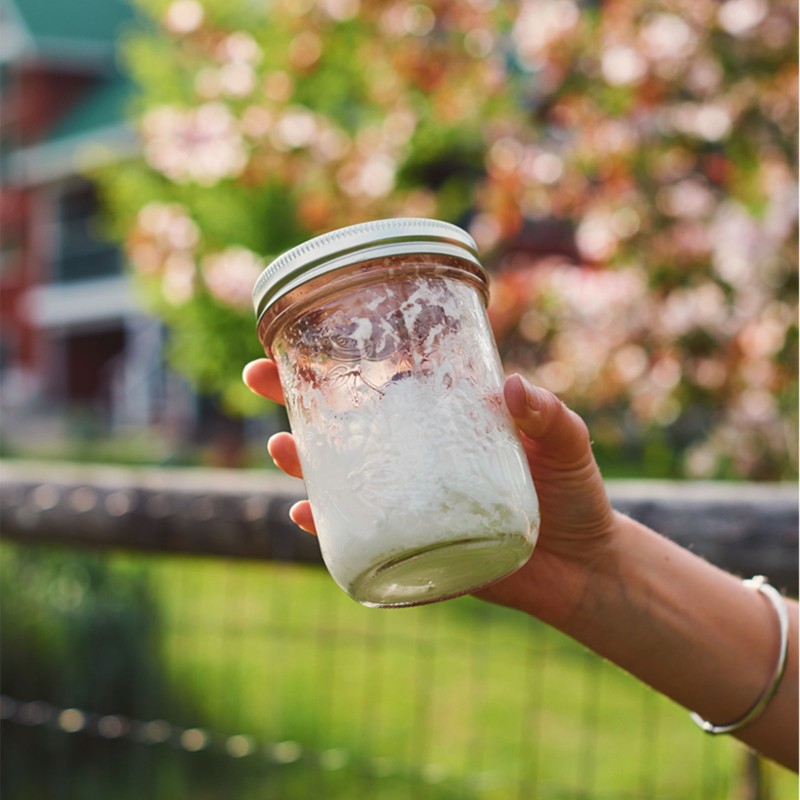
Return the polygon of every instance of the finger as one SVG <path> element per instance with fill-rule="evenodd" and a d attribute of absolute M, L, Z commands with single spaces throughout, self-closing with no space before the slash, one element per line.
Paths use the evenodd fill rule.
<path fill-rule="evenodd" d="M 504 393 L 507 405 L 518 427 L 527 438 L 535 442 L 538 454 L 554 462 L 569 464 L 585 460 L 591 453 L 589 432 L 583 419 L 572 411 L 558 398 L 547 390 L 534 387 L 520 375 L 514 374 L 505 381 Z"/>
<path fill-rule="evenodd" d="M 291 520 L 303 530 L 313 535 L 317 535 L 316 527 L 311 509 L 310 503 L 306 500 L 298 502 L 291 507 L 289 514 Z"/>
<path fill-rule="evenodd" d="M 286 432 L 281 432 L 274 435 L 269 439 L 267 447 L 269 453 L 276 465 L 283 471 L 293 477 L 302 478 L 302 469 L 294 437 L 290 434 Z"/>
<path fill-rule="evenodd" d="M 279 403 L 285 404 L 284 397 L 278 374 L 277 365 L 270 359 L 263 358 L 252 361 L 245 366 L 242 373 L 243 382 L 256 394 Z"/>

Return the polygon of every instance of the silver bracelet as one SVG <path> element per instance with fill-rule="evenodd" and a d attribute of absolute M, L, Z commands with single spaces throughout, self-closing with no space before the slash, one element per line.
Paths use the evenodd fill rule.
<path fill-rule="evenodd" d="M 731 733 L 745 726 L 757 718 L 765 709 L 777 690 L 786 668 L 788 645 L 788 614 L 785 602 L 781 594 L 770 584 L 765 576 L 759 575 L 743 581 L 744 585 L 761 593 L 767 598 L 775 610 L 778 618 L 780 629 L 780 643 L 778 659 L 774 671 L 766 688 L 749 711 L 739 719 L 731 723 L 722 725 L 716 725 L 704 719 L 695 713 L 691 713 L 691 719 L 705 732 L 714 735 Z"/>

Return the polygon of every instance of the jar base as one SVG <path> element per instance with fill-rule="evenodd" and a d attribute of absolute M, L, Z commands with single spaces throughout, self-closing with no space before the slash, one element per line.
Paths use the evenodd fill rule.
<path fill-rule="evenodd" d="M 437 602 L 473 592 L 510 574 L 523 565 L 530 557 L 534 546 L 526 537 L 516 534 L 481 538 L 458 539 L 437 543 L 382 563 L 361 574 L 351 585 L 348 592 L 357 602 L 369 607 L 408 607 Z"/>

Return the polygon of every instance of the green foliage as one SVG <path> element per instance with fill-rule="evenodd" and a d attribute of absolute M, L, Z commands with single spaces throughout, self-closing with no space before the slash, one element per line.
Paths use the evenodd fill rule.
<path fill-rule="evenodd" d="M 158 614 L 143 574 L 114 575 L 107 570 L 103 558 L 95 554 L 53 553 L 44 557 L 38 550 L 5 547 L 0 565 L 3 624 L 0 630 L 3 691 L 17 698 L 34 699 L 52 696 L 53 687 L 59 687 L 64 704 L 129 714 L 137 692 L 154 691 L 159 682 L 155 651 Z"/>
<path fill-rule="evenodd" d="M 178 312 L 171 308 L 164 308 L 164 318 L 174 333 L 169 343 L 168 355 L 174 364 L 183 366 L 183 371 L 198 387 L 220 387 L 222 400 L 228 408 L 250 410 L 252 414 L 263 413 L 264 402 L 246 389 L 241 380 L 231 380 L 231 373 L 237 370 L 239 375 L 245 363 L 264 354 L 255 335 L 255 323 L 244 324 L 241 315 L 206 295 L 201 295 L 192 303 L 185 306 Z M 231 364 L 229 358 L 230 348 L 243 355 L 244 361 Z"/>

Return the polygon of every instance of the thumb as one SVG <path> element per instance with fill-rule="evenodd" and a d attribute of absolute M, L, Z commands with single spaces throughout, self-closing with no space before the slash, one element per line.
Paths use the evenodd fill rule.
<path fill-rule="evenodd" d="M 585 461 L 592 454 L 588 428 L 582 418 L 570 409 L 557 397 L 547 390 L 534 387 L 519 374 L 514 374 L 505 381 L 504 394 L 507 406 L 524 439 L 535 443 L 537 458 L 546 458 L 550 461 L 567 465 Z"/>

